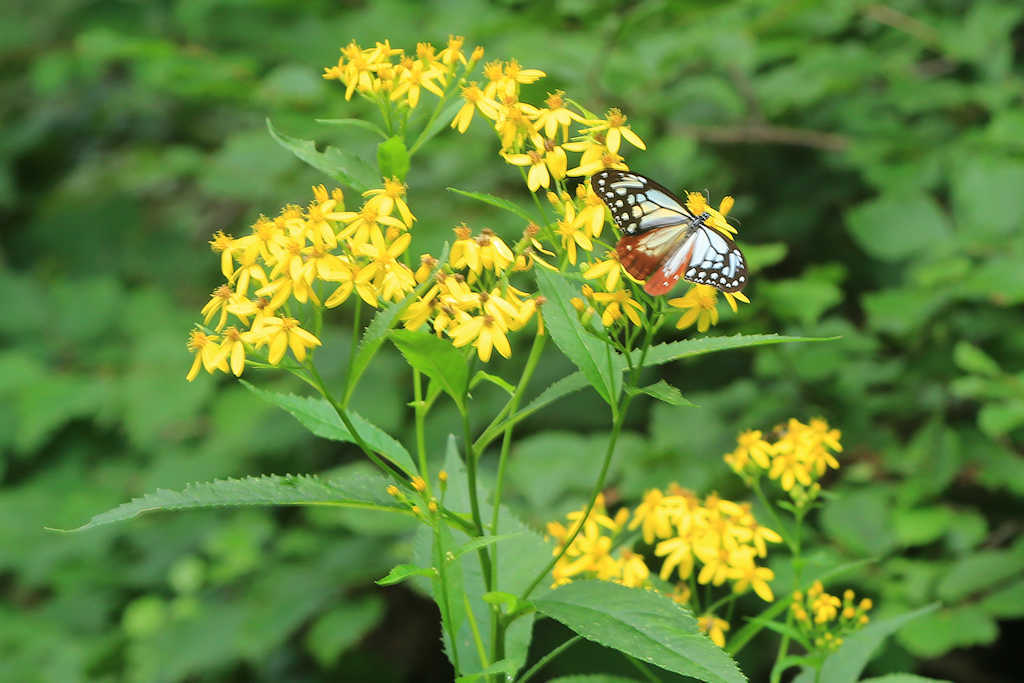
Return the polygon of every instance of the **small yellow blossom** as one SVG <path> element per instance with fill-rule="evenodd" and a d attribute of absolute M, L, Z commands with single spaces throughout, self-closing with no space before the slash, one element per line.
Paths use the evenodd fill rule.
<path fill-rule="evenodd" d="M 568 134 L 569 126 L 574 122 L 583 121 L 583 117 L 567 108 L 565 103 L 563 91 L 559 90 L 554 93 L 549 93 L 545 101 L 546 107 L 539 110 L 536 121 L 537 127 L 543 130 L 547 138 L 554 138 L 560 128 L 562 134 L 562 141 L 568 140 Z"/>
<path fill-rule="evenodd" d="M 219 313 L 219 318 L 215 329 L 220 331 L 226 323 L 228 312 L 228 305 L 237 300 L 237 296 L 233 290 L 227 285 L 221 285 L 211 293 L 210 301 L 202 308 L 201 314 L 203 317 L 204 324 L 208 325 L 214 316 Z"/>
<path fill-rule="evenodd" d="M 302 328 L 297 319 L 285 316 L 280 317 L 270 316 L 260 320 L 259 325 L 252 330 L 252 337 L 257 347 L 269 346 L 268 362 L 272 365 L 276 365 L 280 363 L 286 351 L 290 348 L 297 361 L 303 362 L 307 354 L 307 349 L 321 345 L 320 339 Z"/>
<path fill-rule="evenodd" d="M 192 330 L 186 347 L 195 354 L 193 363 L 186 376 L 187 381 L 192 382 L 197 375 L 201 367 L 211 374 L 216 370 L 227 371 L 228 367 L 225 357 L 218 342 L 218 338 L 207 334 L 199 330 Z"/>
<path fill-rule="evenodd" d="M 489 315 L 472 317 L 456 325 L 450 332 L 453 344 L 457 348 L 464 346 L 472 342 L 482 362 L 489 362 L 493 348 L 506 358 L 510 358 L 511 350 L 506 334 L 507 329 L 499 318 Z"/>
<path fill-rule="evenodd" d="M 614 154 L 618 152 L 623 138 L 635 147 L 645 150 L 646 146 L 642 140 L 626 123 L 627 118 L 618 108 L 612 108 L 607 113 L 605 119 L 582 131 L 583 133 L 592 135 L 600 132 L 605 134 L 605 144 L 610 152 Z"/>
<path fill-rule="evenodd" d="M 725 647 L 725 631 L 729 631 L 730 625 L 726 620 L 710 615 L 704 615 L 698 618 L 698 626 L 701 631 L 707 634 L 714 643 L 720 647 Z"/>
<path fill-rule="evenodd" d="M 710 326 L 718 323 L 719 317 L 717 309 L 717 291 L 714 287 L 707 285 L 694 285 L 687 294 L 682 297 L 674 298 L 668 301 L 668 305 L 685 310 L 676 325 L 677 329 L 684 329 L 692 325 L 696 322 L 699 332 L 706 332 Z"/>

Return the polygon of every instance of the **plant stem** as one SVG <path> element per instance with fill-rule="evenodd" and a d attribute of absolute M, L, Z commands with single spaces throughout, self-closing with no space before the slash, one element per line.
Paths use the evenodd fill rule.
<path fill-rule="evenodd" d="M 491 535 L 497 535 L 499 530 L 500 507 L 503 490 L 503 482 L 514 424 L 509 424 L 505 429 L 500 454 L 492 505 L 493 505 L 490 531 Z M 547 338 L 545 334 L 538 333 L 535 337 L 526 364 L 508 405 L 508 411 L 514 413 L 539 361 Z M 504 623 L 497 608 L 492 611 L 492 639 L 491 648 L 493 661 L 498 661 L 504 657 L 504 642 L 505 632 Z M 491 549 L 491 586 L 496 588 L 499 584 L 499 567 L 498 544 L 494 544 Z"/>
<path fill-rule="evenodd" d="M 414 404 L 414 415 L 417 453 L 420 475 L 426 483 L 428 497 L 430 493 L 430 480 L 428 476 L 424 429 L 425 425 L 426 407 L 423 399 L 422 384 L 422 374 L 414 368 L 413 372 Z"/>
<path fill-rule="evenodd" d="M 475 536 L 480 538 L 485 536 L 479 504 L 477 488 L 477 472 L 476 465 L 477 457 L 472 445 L 468 410 L 463 410 L 462 414 L 463 420 L 468 491 Z M 481 547 L 476 550 L 479 558 L 486 591 L 493 590 L 491 582 L 492 571 L 489 553 L 486 548 Z"/>
<path fill-rule="evenodd" d="M 582 640 L 582 636 L 576 635 L 555 648 L 536 663 L 519 678 L 516 683 L 526 683 L 535 675 L 553 660 L 573 645 Z"/>

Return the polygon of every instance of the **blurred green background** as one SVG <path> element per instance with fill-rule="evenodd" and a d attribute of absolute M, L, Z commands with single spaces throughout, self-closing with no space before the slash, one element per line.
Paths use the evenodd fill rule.
<path fill-rule="evenodd" d="M 613 467 L 613 491 L 624 501 L 673 480 L 701 493 L 746 494 L 720 460 L 740 430 L 821 415 L 842 430 L 846 452 L 818 524 L 824 565 L 870 556 L 880 560 L 839 583 L 874 599 L 878 616 L 939 600 L 944 608 L 903 628 L 875 663 L 872 671 L 910 670 L 960 681 L 1016 681 L 1024 601 L 1022 520 L 1024 398 L 1024 4 L 998 1 L 749 1 L 349 2 L 224 1 L 106 2 L 9 2 L 0 34 L 2 134 L 0 138 L 0 449 L 0 679 L 14 681 L 446 680 L 451 674 L 440 651 L 436 607 L 406 588 L 378 589 L 371 582 L 410 554 L 406 523 L 362 514 L 289 509 L 159 515 L 74 536 L 45 532 L 43 526 L 68 528 L 143 491 L 217 477 L 362 467 L 352 448 L 320 441 L 225 377 L 185 383 L 187 330 L 222 276 L 206 242 L 217 228 L 240 235 L 258 215 L 310 199 L 309 185 L 328 181 L 275 144 L 265 131 L 266 116 L 284 133 L 359 150 L 363 142 L 312 120 L 368 112 L 319 75 L 351 38 L 365 45 L 386 37 L 406 49 L 456 33 L 486 48 L 489 59 L 514 57 L 549 74 L 523 97 L 537 101 L 558 87 L 596 111 L 620 105 L 650 149 L 628 156 L 631 166 L 669 185 L 736 196 L 742 241 L 757 272 L 740 316 L 725 315 L 718 332 L 842 335 L 839 341 L 727 353 L 677 365 L 670 379 L 701 407 L 638 406 Z M 537 527 L 583 503 L 604 433 L 596 398 L 581 392 L 525 425 L 512 457 L 510 503 Z M 443 189 L 450 186 L 523 198 L 519 174 L 498 160 L 491 134 L 477 121 L 468 140 L 444 134 L 417 157 L 409 177 L 417 249 L 435 251 L 458 221 L 516 236 L 523 226 Z M 370 419 L 404 439 L 410 430 L 407 370 L 395 353 L 379 356 L 358 407 Z M 593 672 L 624 665 L 596 647 L 573 650 L 547 672 Z M 740 659 L 752 681 L 763 677 L 777 637 L 766 632 Z M 348 342 L 340 323 L 321 355 L 329 373 L 343 366 Z M 540 366 L 537 389 L 567 370 L 554 353 Z M 443 411 L 431 423 L 430 446 L 439 450 L 451 420 Z M 564 636 L 541 622 L 532 658 Z M 521 350 L 495 369 L 511 376 L 522 361 Z M 480 414 L 501 399 L 481 392 Z M 775 593 L 787 587 L 782 563 Z M 286 387 L 279 377 L 248 377 Z"/>

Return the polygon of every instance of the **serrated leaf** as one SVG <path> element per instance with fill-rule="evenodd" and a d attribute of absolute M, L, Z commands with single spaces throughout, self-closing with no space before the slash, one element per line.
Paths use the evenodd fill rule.
<path fill-rule="evenodd" d="M 317 150 L 314 141 L 295 138 L 278 132 L 268 117 L 266 123 L 271 136 L 282 146 L 289 150 L 298 158 L 309 165 L 361 193 L 380 184 L 381 180 L 377 170 L 370 164 L 356 155 L 331 146 L 326 146 L 323 152 Z"/>
<path fill-rule="evenodd" d="M 696 619 L 691 612 L 660 593 L 630 588 L 604 581 L 584 580 L 568 584 L 533 602 L 539 612 L 559 621 L 584 637 L 670 671 L 713 683 L 743 681 L 747 680 L 730 656 L 699 630 Z"/>
<path fill-rule="evenodd" d="M 633 393 L 648 395 L 670 405 L 679 406 L 696 406 L 690 401 L 683 397 L 679 389 L 669 384 L 666 380 L 662 379 L 656 383 L 640 388 L 634 389 Z"/>
<path fill-rule="evenodd" d="M 392 341 L 411 366 L 425 375 L 435 382 L 451 397 L 462 412 L 468 383 L 469 366 L 463 353 L 454 348 L 450 342 L 425 332 L 415 332 L 407 330 L 394 330 L 389 333 Z"/>
<path fill-rule="evenodd" d="M 385 140 L 388 138 L 387 134 L 378 126 L 372 122 L 361 119 L 353 118 L 335 118 L 331 119 L 314 119 L 318 123 L 334 126 L 355 127 L 364 129 L 374 133 Z"/>
<path fill-rule="evenodd" d="M 433 568 L 427 567 L 421 567 L 410 564 L 399 564 L 390 570 L 387 575 L 375 581 L 376 585 L 387 586 L 394 585 L 400 583 L 413 576 L 426 576 L 433 577 L 437 571 Z"/>
<path fill-rule="evenodd" d="M 356 443 L 355 439 L 342 421 L 335 409 L 326 399 L 274 392 L 256 387 L 243 379 L 239 381 L 256 395 L 288 412 L 314 434 L 323 438 L 350 443 Z M 371 449 L 391 462 L 408 475 L 412 476 L 418 473 L 411 456 L 401 443 L 354 411 L 348 410 L 346 413 L 361 438 Z"/>
<path fill-rule="evenodd" d="M 727 350 L 757 346 L 793 342 L 809 342 L 832 341 L 839 337 L 824 337 L 820 338 L 784 336 L 773 334 L 765 335 L 743 335 L 702 337 L 697 339 L 683 340 L 655 345 L 650 348 L 644 361 L 644 367 L 658 365 L 684 358 Z M 639 362 L 641 354 L 639 350 L 634 350 L 632 354 L 634 361 Z"/>
<path fill-rule="evenodd" d="M 874 653 L 881 645 L 885 639 L 906 624 L 938 608 L 937 603 L 904 614 L 873 622 L 845 638 L 840 648 L 826 658 L 821 670 L 820 680 L 832 683 L 856 683 Z"/>
<path fill-rule="evenodd" d="M 602 398 L 610 405 L 614 405 L 618 398 L 622 383 L 621 373 L 624 363 L 620 355 L 585 330 L 579 320 L 577 312 L 569 300 L 577 294 L 561 275 L 538 268 L 536 277 L 541 291 L 547 300 L 542 310 L 546 329 L 563 354 L 577 366 Z"/>
<path fill-rule="evenodd" d="M 410 160 L 409 153 L 402 138 L 398 136 L 394 136 L 377 145 L 377 157 L 380 174 L 383 178 L 396 178 L 400 181 L 404 181 L 410 167 Z"/>
<path fill-rule="evenodd" d="M 405 509 L 385 492 L 388 481 L 382 476 L 354 472 L 341 478 L 325 481 L 313 475 L 268 475 L 190 484 L 180 491 L 161 489 L 93 517 L 85 524 L 75 529 L 62 531 L 81 531 L 116 522 L 135 518 L 146 512 L 227 507 L 274 505 L 329 505 L 398 511 Z"/>
<path fill-rule="evenodd" d="M 509 212 L 529 222 L 535 222 L 533 218 L 524 210 L 512 202 L 503 198 L 490 194 L 465 191 L 452 187 L 447 187 L 448 190 L 457 194 L 491 205 Z"/>

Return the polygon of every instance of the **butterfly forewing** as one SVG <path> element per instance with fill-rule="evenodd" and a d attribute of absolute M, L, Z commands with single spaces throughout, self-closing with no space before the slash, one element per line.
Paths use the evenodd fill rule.
<path fill-rule="evenodd" d="M 699 284 L 711 285 L 724 292 L 737 292 L 746 284 L 747 274 L 745 259 L 732 240 L 704 223 L 707 214 L 695 215 L 674 195 L 656 182 L 639 174 L 608 169 L 595 174 L 591 180 L 592 186 L 611 211 L 613 218 L 623 234 L 616 248 L 619 259 L 626 271 L 636 279 L 646 280 L 645 289 L 649 294 L 658 295 L 668 292 L 680 278 Z"/>

